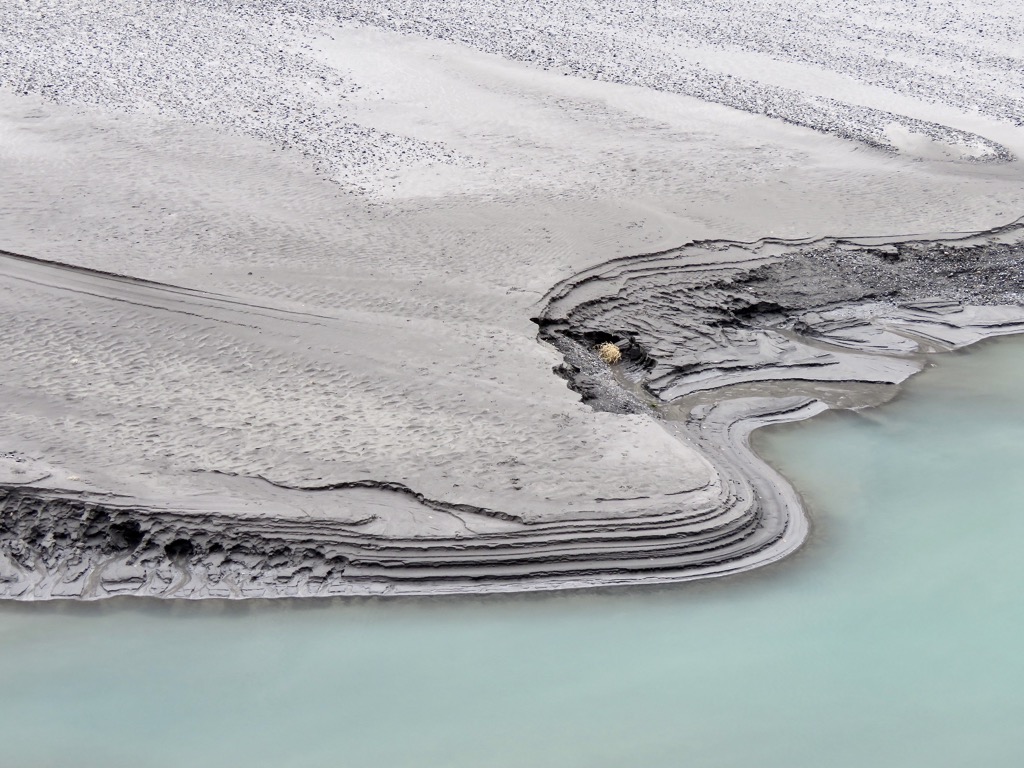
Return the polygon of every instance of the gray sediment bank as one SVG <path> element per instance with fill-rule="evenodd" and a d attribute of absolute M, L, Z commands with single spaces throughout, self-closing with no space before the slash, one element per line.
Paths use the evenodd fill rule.
<path fill-rule="evenodd" d="M 593 407 L 622 413 L 643 407 L 643 398 L 624 396 L 605 366 L 598 366 L 587 349 L 604 342 L 616 343 L 624 355 L 621 369 L 626 380 L 638 383 L 658 404 L 740 385 L 779 383 L 788 389 L 795 382 L 895 385 L 920 368 L 922 354 L 957 348 L 988 336 L 1018 331 L 1024 298 L 1024 224 L 1018 221 L 990 232 L 883 238 L 824 238 L 801 241 L 765 239 L 750 243 L 712 241 L 604 263 L 559 284 L 548 295 L 548 304 L 535 320 L 541 327 L 541 336 L 565 353 L 568 364 L 559 371 Z"/>
<path fill-rule="evenodd" d="M 559 348 L 567 361 L 557 371 L 593 408 L 655 417 L 670 434 L 708 458 L 715 472 L 700 491 L 659 497 L 596 498 L 570 516 L 540 521 L 513 510 L 443 502 L 385 478 L 317 486 L 210 473 L 206 494 L 185 499 L 153 493 L 121 496 L 76 488 L 76 479 L 39 460 L 13 453 L 0 458 L 0 596 L 18 599 L 93 599 L 120 594 L 196 598 L 507 592 L 680 581 L 740 572 L 780 559 L 801 545 L 809 525 L 790 485 L 749 450 L 748 435 L 761 425 L 806 418 L 830 406 L 853 407 L 876 402 L 925 365 L 928 355 L 1001 334 L 1024 331 L 1024 224 L 1017 222 L 996 231 L 948 236 L 703 242 L 603 263 L 558 284 L 545 296 L 536 319 L 541 339 Z M 166 304 L 166 309 L 228 321 L 241 303 L 236 299 L 8 254 L 0 255 L 6 277 L 73 284 L 75 290 L 116 291 L 119 301 Z M 623 350 L 623 361 L 613 368 L 599 361 L 594 347 L 609 340 Z M 297 319 L 269 306 L 243 305 L 250 325 L 257 314 L 287 323 Z"/>
<path fill-rule="evenodd" d="M 747 435 L 759 425 L 883 400 L 932 353 L 1021 328 L 1020 225 L 975 235 L 795 240 L 801 233 L 988 230 L 1024 207 L 1018 7 L 970 9 L 949 0 L 892 11 L 810 0 L 788 15 L 772 4 L 574 4 L 557 9 L 533 0 L 462 7 L 411 0 L 333 4 L 322 0 L 98 4 L 32 0 L 0 7 L 0 248 L 0 311 L 4 408 L 0 413 L 0 595 L 21 600 L 127 594 L 193 598 L 510 591 L 672 581 L 731 573 L 781 558 L 802 542 L 807 526 L 791 488 L 747 449 Z M 610 369 L 594 353 L 598 342 L 617 342 L 626 360 Z"/>

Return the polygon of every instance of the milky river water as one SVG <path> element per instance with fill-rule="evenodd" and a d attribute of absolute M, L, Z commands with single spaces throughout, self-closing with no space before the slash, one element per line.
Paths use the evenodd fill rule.
<path fill-rule="evenodd" d="M 937 366 L 912 381 L 895 403 L 860 414 L 839 412 L 758 434 L 757 447 L 790 477 L 809 503 L 814 528 L 806 548 L 783 563 L 738 578 L 664 588 L 490 599 L 176 604 L 129 600 L 87 605 L 0 605 L 0 765 L 10 768 L 62 767 L 275 766 L 350 768 L 911 768 L 1024 767 L 1024 340 L 1017 337 L 940 358 Z"/>

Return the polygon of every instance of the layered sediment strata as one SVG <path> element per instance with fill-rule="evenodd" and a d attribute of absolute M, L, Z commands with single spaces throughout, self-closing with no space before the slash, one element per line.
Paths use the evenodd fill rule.
<path fill-rule="evenodd" d="M 159 504 L 72 491 L 57 485 L 5 485 L 2 490 L 3 523 L 0 529 L 0 590 L 4 596 L 25 599 L 68 597 L 88 599 L 124 594 L 164 597 L 224 598 L 522 591 L 667 581 L 733 572 L 783 556 L 802 541 L 803 521 L 791 492 L 758 479 L 752 486 L 735 468 L 752 459 L 741 442 L 719 452 L 723 460 L 715 485 L 699 502 L 684 493 L 675 499 L 636 499 L 628 501 L 676 506 L 661 513 L 621 514 L 609 522 L 603 510 L 571 520 L 529 524 L 499 511 L 455 506 L 433 501 L 395 484 L 371 482 L 324 489 L 293 488 L 269 511 L 252 514 L 237 497 L 191 509 L 180 499 Z M 313 494 L 332 507 L 329 515 L 297 514 L 293 511 Z M 735 421 L 707 418 L 721 438 L 736 427 Z M 766 423 L 779 417 L 775 403 L 762 414 Z M 803 399 L 790 405 L 795 410 L 809 408 Z M 624 500 L 594 499 L 594 506 Z M 746 412 L 745 421 L 761 414 Z"/>
<path fill-rule="evenodd" d="M 734 386 L 798 381 L 877 384 L 897 384 L 922 366 L 921 354 L 961 347 L 985 337 L 1020 331 L 1023 277 L 1024 225 L 1019 221 L 1000 229 L 977 235 L 934 235 L 935 239 L 861 238 L 784 241 L 770 238 L 751 243 L 714 241 L 605 263 L 563 282 L 549 293 L 549 303 L 537 319 L 544 337 L 568 354 L 570 366 L 563 372 L 586 400 L 595 400 L 616 411 L 623 405 L 607 379 L 577 365 L 581 346 L 610 341 L 618 344 L 625 357 L 624 374 L 662 402 Z"/>
<path fill-rule="evenodd" d="M 1021 223 L 988 233 L 950 238 L 731 242 L 698 243 L 665 252 L 615 260 L 579 274 L 553 288 L 537 318 L 542 336 L 567 356 L 560 373 L 595 407 L 657 421 L 669 435 L 705 456 L 708 472 L 679 492 L 657 496 L 590 499 L 570 512 L 532 516 L 519 507 L 474 505 L 430 498 L 421 491 L 384 478 L 321 484 L 211 471 L 164 482 L 162 491 L 116 493 L 85 486 L 65 469 L 14 452 L 4 456 L 0 528 L 0 595 L 17 599 L 94 598 L 123 594 L 171 597 L 263 597 L 520 591 L 676 581 L 733 573 L 777 560 L 801 545 L 808 525 L 792 488 L 748 449 L 749 432 L 761 425 L 804 418 L 832 405 L 863 405 L 900 382 L 924 366 L 927 353 L 957 348 L 989 336 L 1024 331 Z M 6 255 L 6 276 L 86 286 L 106 299 L 156 306 L 230 326 L 238 321 L 271 334 L 275 323 L 299 322 L 281 308 Z M 594 347 L 608 341 L 618 344 L 625 358 L 616 370 L 600 363 Z"/>

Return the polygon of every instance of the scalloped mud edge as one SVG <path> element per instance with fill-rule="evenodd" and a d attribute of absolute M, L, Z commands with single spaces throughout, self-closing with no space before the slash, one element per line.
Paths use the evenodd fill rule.
<path fill-rule="evenodd" d="M 0 455 L 0 598 L 92 600 L 120 595 L 178 598 L 250 598 L 515 592 L 675 582 L 734 574 L 774 562 L 797 550 L 808 534 L 808 521 L 792 486 L 750 450 L 749 437 L 760 426 L 805 419 L 831 407 L 863 408 L 886 400 L 935 353 L 958 349 L 986 338 L 1024 331 L 1024 219 L 993 231 L 872 238 L 695 242 L 673 250 L 611 260 L 552 287 L 536 319 L 542 340 L 561 350 L 566 362 L 556 370 L 594 409 L 643 415 L 704 456 L 713 469 L 705 486 L 657 498 L 592 499 L 591 510 L 540 522 L 517 512 L 435 501 L 407 486 L 384 479 L 316 486 L 289 485 L 263 478 L 200 472 L 186 495 L 165 484 L 137 493 L 99 492 L 58 466 L 14 451 Z M 3 253 L 0 271 L 5 278 L 67 284 L 77 290 L 217 320 L 242 312 L 250 328 L 262 322 L 308 322 L 288 310 L 243 304 L 239 299 Z M 623 353 L 622 363 L 610 368 L 597 358 L 596 344 L 614 342 Z"/>

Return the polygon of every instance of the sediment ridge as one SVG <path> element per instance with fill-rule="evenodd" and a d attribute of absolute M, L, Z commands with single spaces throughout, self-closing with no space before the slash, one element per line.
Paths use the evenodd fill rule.
<path fill-rule="evenodd" d="M 809 528 L 799 500 L 790 485 L 750 450 L 749 435 L 760 426 L 810 417 L 829 407 L 859 407 L 884 401 L 935 352 L 956 349 L 991 336 L 1024 331 L 1024 220 L 993 231 L 897 237 L 698 242 L 668 251 L 614 259 L 557 284 L 538 305 L 539 337 L 565 355 L 558 372 L 593 408 L 647 418 L 708 459 L 708 480 L 673 494 L 591 499 L 568 515 L 536 516 L 517 506 L 468 504 L 430 498 L 418 489 L 385 477 L 321 484 L 215 471 L 192 473 L 187 493 L 175 494 L 173 483 L 145 492 L 107 492 L 84 487 L 63 467 L 14 450 L 0 457 L 0 597 L 18 599 L 94 599 L 117 595 L 193 598 L 224 598 L 508 592 L 670 582 L 730 574 L 774 562 L 800 547 Z M 331 329 L 332 320 L 234 296 L 207 293 L 3 253 L 0 274 L 5 281 L 30 281 L 163 312 L 176 312 L 260 334 L 299 324 Z M 598 360 L 596 344 L 616 343 L 624 360 L 611 368 Z"/>

